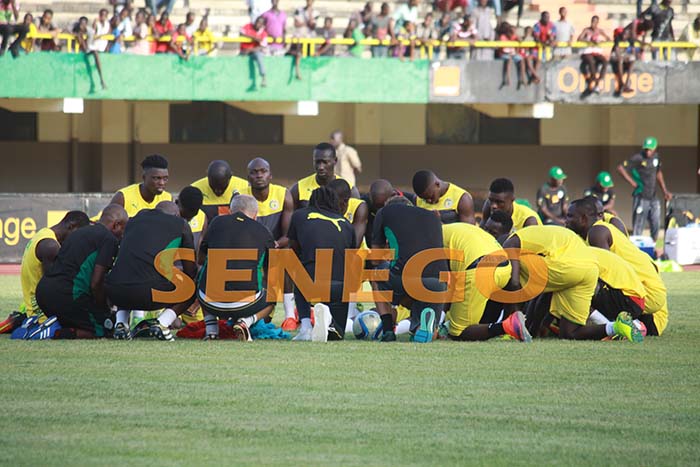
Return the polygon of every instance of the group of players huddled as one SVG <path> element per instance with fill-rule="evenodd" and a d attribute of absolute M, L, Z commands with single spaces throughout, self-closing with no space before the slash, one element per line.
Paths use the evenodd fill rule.
<path fill-rule="evenodd" d="M 247 179 L 234 176 L 227 161 L 211 161 L 206 175 L 181 191 L 175 201 L 167 191 L 168 163 L 164 156 L 150 155 L 142 162 L 143 182 L 120 189 L 93 223 L 84 212 L 70 211 L 59 224 L 39 230 L 25 250 L 20 273 L 26 314 L 47 317 L 45 323 L 58 321 L 62 327 L 55 337 L 84 338 L 111 336 L 119 340 L 132 338 L 131 315 L 160 309 L 145 331 L 160 340 L 174 340 L 172 330 L 183 322 L 204 321 L 205 339 L 217 339 L 221 319 L 231 322 L 234 339 L 251 340 L 250 328 L 259 320 L 269 321 L 276 302 L 266 289 L 270 250 L 293 250 L 312 282 L 317 274 L 318 250 L 332 249 L 329 296 L 320 304 L 286 275 L 283 295 L 284 331 L 298 331 L 293 340 L 342 340 L 358 312 L 358 305 L 344 298 L 346 250 L 358 249 L 357 253 L 390 248 L 391 256 L 361 263 L 383 276 L 370 282 L 374 292 L 392 291 L 392 301 L 375 303 L 382 322 L 381 342 L 395 341 L 398 333 L 409 332 L 412 340 L 425 343 L 439 337 L 465 341 L 484 340 L 499 336 L 528 342 L 535 336 L 557 335 L 565 339 L 625 339 L 638 342 L 646 335 L 661 335 L 668 322 L 666 289 L 653 260 L 630 241 L 623 223 L 605 210 L 594 195 L 571 202 L 565 226 L 543 225 L 536 211 L 516 202 L 513 182 L 502 177 L 492 182 L 477 226 L 471 193 L 425 169 L 415 173 L 412 183 L 415 194 L 400 191 L 385 180 L 375 180 L 364 195 L 333 171 L 337 160 L 334 146 L 323 142 L 313 149 L 313 173 L 288 188 L 273 183 L 270 163 L 257 157 L 247 165 Z M 208 268 L 249 271 L 224 281 L 225 292 L 251 293 L 242 300 L 225 300 L 207 293 Z M 257 249 L 257 255 L 225 262 L 212 256 L 223 249 Z M 195 283 L 195 289 L 172 300 L 167 299 L 184 273 Z M 459 254 L 437 255 L 418 269 L 410 263 L 420 252 L 448 250 Z M 192 251 L 190 257 L 175 254 L 183 249 Z M 447 300 L 448 291 L 460 290 Z"/>

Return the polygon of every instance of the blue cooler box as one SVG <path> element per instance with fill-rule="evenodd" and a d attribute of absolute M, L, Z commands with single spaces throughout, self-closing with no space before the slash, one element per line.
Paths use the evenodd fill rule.
<path fill-rule="evenodd" d="M 656 250 L 655 252 L 656 245 L 652 238 L 647 236 L 630 236 L 630 240 L 641 250 L 649 255 L 652 259 L 656 259 Z"/>

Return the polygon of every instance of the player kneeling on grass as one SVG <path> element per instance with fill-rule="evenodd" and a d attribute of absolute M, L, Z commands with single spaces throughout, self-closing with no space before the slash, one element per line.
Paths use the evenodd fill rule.
<path fill-rule="evenodd" d="M 173 341 L 174 337 L 168 328 L 182 312 L 187 310 L 194 300 L 194 295 L 179 303 L 154 302 L 153 291 L 169 292 L 174 290 L 175 286 L 171 280 L 175 273 L 174 254 L 177 248 L 193 250 L 193 235 L 187 222 L 180 217 L 180 210 L 174 202 L 162 201 L 153 209 L 144 209 L 129 221 L 114 267 L 106 277 L 106 289 L 108 298 L 118 308 L 114 335 L 115 339 L 131 339 L 129 324 L 131 310 L 140 310 L 153 311 L 165 308 L 150 329 L 151 335 L 161 340 Z M 183 272 L 193 280 L 196 273 L 196 264 L 189 261 L 182 261 Z M 167 254 L 167 250 L 172 250 L 173 255 Z M 165 278 L 158 270 L 165 271 Z M 156 260 L 159 264 L 156 270 Z"/>
<path fill-rule="evenodd" d="M 295 211 L 292 217 L 288 234 L 290 248 L 294 250 L 311 279 L 315 281 L 322 279 L 316 277 L 316 257 L 318 249 L 333 249 L 329 301 L 317 303 L 314 309 L 315 322 L 312 329 L 310 317 L 310 300 L 302 294 L 301 290 L 295 286 L 295 300 L 301 321 L 301 328 L 294 341 L 314 341 L 343 340 L 345 332 L 349 303 L 343 300 L 345 257 L 345 250 L 356 248 L 355 234 L 352 224 L 345 219 L 342 214 L 347 210 L 347 205 L 340 202 L 337 193 L 326 185 L 312 190 L 308 206 Z"/>
<path fill-rule="evenodd" d="M 446 318 L 449 338 L 456 340 L 477 341 L 507 334 L 516 339 L 525 342 L 531 342 L 531 337 L 525 326 L 525 317 L 521 311 L 516 311 L 503 321 L 503 304 L 489 299 L 491 294 L 505 287 L 509 282 L 511 275 L 511 266 L 506 254 L 500 245 L 491 235 L 480 228 L 466 223 L 455 223 L 442 226 L 443 238 L 445 248 L 462 251 L 464 255 L 463 260 L 450 260 L 450 269 L 453 273 L 464 272 L 464 283 L 457 285 L 464 288 L 464 301 L 452 303 Z M 486 268 L 485 275 L 493 279 L 490 284 L 483 280 L 478 284 L 477 268 Z M 504 213 L 494 211 L 493 215 L 497 216 Z"/>
<path fill-rule="evenodd" d="M 238 340 L 252 341 L 249 329 L 254 323 L 269 316 L 274 307 L 274 303 L 267 303 L 267 293 L 264 287 L 263 278 L 266 274 L 268 255 L 268 250 L 275 248 L 275 242 L 270 231 L 263 225 L 257 222 L 258 204 L 254 197 L 247 195 L 235 195 L 230 204 L 230 214 L 217 216 L 212 222 L 202 240 L 199 251 L 199 258 L 203 265 L 198 277 L 197 296 L 203 310 L 206 329 L 205 340 L 218 339 L 218 319 L 231 319 L 236 322 L 233 327 L 234 335 Z M 252 249 L 258 252 L 256 259 L 229 259 L 223 264 L 228 264 L 227 269 L 251 271 L 251 279 L 246 281 L 228 281 L 224 283 L 223 292 L 234 292 L 251 291 L 251 294 L 234 301 L 218 298 L 213 290 L 208 290 L 207 285 L 211 286 L 216 279 L 213 275 L 208 279 L 208 273 L 215 274 L 224 272 L 211 270 L 207 267 L 212 263 L 212 255 L 221 254 L 228 249 Z"/>
<path fill-rule="evenodd" d="M 437 322 L 444 309 L 444 303 L 429 303 L 425 297 L 410 297 L 404 288 L 404 284 L 411 283 L 413 287 L 422 287 L 432 292 L 445 292 L 448 286 L 439 279 L 440 273 L 450 271 L 446 259 L 432 261 L 416 275 L 404 271 L 406 265 L 413 256 L 426 250 L 443 248 L 442 225 L 438 216 L 432 211 L 414 206 L 407 198 L 399 196 L 390 199 L 377 214 L 373 223 L 372 249 L 389 248 L 395 250 L 394 259 L 391 263 L 375 261 L 376 269 L 389 269 L 389 280 L 384 282 L 373 282 L 373 288 L 385 291 L 392 291 L 393 303 L 377 303 L 377 309 L 381 316 L 383 327 L 382 342 L 396 341 L 394 315 L 391 305 L 401 304 L 411 309 L 410 318 L 411 322 L 410 329 L 412 340 L 424 343 L 432 341 Z"/>
<path fill-rule="evenodd" d="M 39 282 L 36 291 L 36 298 L 40 308 L 49 318 L 41 326 L 48 327 L 57 319 L 63 329 L 57 337 L 68 338 L 85 338 L 102 337 L 111 330 L 112 314 L 107 304 L 104 289 L 105 275 L 112 266 L 128 217 L 126 212 L 120 205 L 112 204 L 104 208 L 98 223 L 78 229 L 69 236 L 62 245 L 54 263 Z"/>
<path fill-rule="evenodd" d="M 595 257 L 590 253 L 585 243 L 572 231 L 560 226 L 531 226 L 514 233 L 505 243 L 504 247 L 519 250 L 520 255 L 519 259 L 511 259 L 512 271 L 510 284 L 513 291 L 520 290 L 521 279 L 531 285 L 537 280 L 544 280 L 544 293 L 553 292 L 549 313 L 559 319 L 559 337 L 565 339 L 588 340 L 600 340 L 608 336 L 619 335 L 635 342 L 641 342 L 643 338 L 642 334 L 633 324 L 631 315 L 626 310 L 619 313 L 614 323 L 595 325 L 586 325 L 590 310 L 591 302 L 598 282 L 599 270 Z"/>

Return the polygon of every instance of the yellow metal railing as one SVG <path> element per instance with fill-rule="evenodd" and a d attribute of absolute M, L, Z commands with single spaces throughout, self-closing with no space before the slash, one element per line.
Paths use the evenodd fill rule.
<path fill-rule="evenodd" d="M 421 58 L 433 59 L 434 48 L 442 46 L 461 48 L 521 48 L 536 49 L 540 58 L 548 57 L 552 48 L 533 41 L 484 41 L 478 40 L 473 42 L 465 41 L 450 41 L 410 39 L 387 39 L 381 40 L 370 38 L 358 41 L 359 46 L 384 46 L 401 45 L 407 46 L 413 43 L 418 48 Z M 302 44 L 302 57 L 314 56 L 316 47 L 326 43 L 325 39 L 316 37 L 312 38 L 304 38 L 289 37 L 285 38 L 269 39 L 267 43 Z M 47 33 L 27 34 L 27 39 L 58 39 L 66 42 L 66 49 L 70 52 L 79 52 L 79 46 L 75 34 L 61 33 L 54 35 Z M 669 57 L 671 49 L 695 49 L 699 47 L 690 42 L 653 42 L 644 44 L 637 43 L 638 46 L 648 46 L 663 52 L 659 55 Z M 193 47 L 196 55 L 202 43 L 249 43 L 254 41 L 246 37 L 230 37 L 216 36 L 213 41 L 200 38 L 193 39 Z M 613 42 L 605 42 L 596 44 L 575 41 L 570 43 L 566 42 L 557 43 L 554 47 L 561 47 L 582 48 L 594 46 L 603 47 L 612 47 Z M 351 46 L 356 45 L 356 41 L 350 38 L 335 38 L 330 40 L 331 45 L 340 45 Z M 144 38 L 149 41 L 170 42 L 171 36 L 162 36 L 158 38 L 150 36 Z M 114 40 L 114 36 L 110 34 L 95 37 L 95 39 Z M 138 40 L 134 35 L 122 39 L 127 42 Z M 184 42 L 185 38 L 179 37 L 178 42 Z"/>

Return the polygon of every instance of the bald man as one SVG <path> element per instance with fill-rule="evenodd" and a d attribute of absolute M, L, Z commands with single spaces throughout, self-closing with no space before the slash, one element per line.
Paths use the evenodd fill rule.
<path fill-rule="evenodd" d="M 162 255 L 159 260 L 159 269 L 164 272 L 165 278 L 156 268 L 155 260 L 160 252 L 180 248 L 194 250 L 193 234 L 188 223 L 180 217 L 180 209 L 174 202 L 160 202 L 155 209 L 142 211 L 131 219 L 125 231 L 124 236 L 114 268 L 109 273 L 106 280 L 106 288 L 109 299 L 118 309 L 114 337 L 118 339 L 130 339 L 129 323 L 131 310 L 142 310 L 151 311 L 165 308 L 150 330 L 152 335 L 160 340 L 170 341 L 175 339 L 168 328 L 182 312 L 187 310 L 194 300 L 194 293 L 185 300 L 177 303 L 156 302 L 151 294 L 153 290 L 167 292 L 175 289 L 172 279 L 176 272 L 172 256 Z M 196 266 L 194 262 L 182 261 L 183 272 L 193 280 L 196 273 Z"/>
<path fill-rule="evenodd" d="M 416 203 L 416 194 L 409 192 L 404 192 L 394 187 L 388 180 L 382 179 L 378 179 L 371 183 L 369 192 L 360 198 L 367 204 L 368 210 L 367 223 L 365 233 L 365 241 L 368 246 L 372 244 L 372 237 L 373 223 L 377 213 L 386 203 L 391 198 L 397 196 L 402 196 L 408 199 L 414 206 Z"/>
<path fill-rule="evenodd" d="M 422 170 L 415 173 L 412 182 L 414 191 L 418 197 L 417 206 L 419 207 L 437 212 L 443 224 L 447 224 L 455 222 L 465 222 L 473 224 L 475 223 L 473 200 L 469 192 L 452 183 L 441 180 L 434 172 L 426 170 Z"/>
<path fill-rule="evenodd" d="M 126 210 L 120 205 L 110 204 L 103 211 L 98 223 L 77 230 L 70 235 L 62 245 L 54 263 L 44 275 L 37 286 L 36 297 L 38 304 L 49 319 L 42 326 L 48 326 L 57 319 L 63 328 L 61 336 L 67 338 L 80 338 L 102 337 L 111 332 L 112 324 L 111 314 L 104 291 L 105 276 L 112 267 L 128 217 Z"/>
<path fill-rule="evenodd" d="M 241 193 L 246 189 L 248 184 L 247 180 L 239 177 L 233 176 L 229 163 L 223 160 L 214 160 L 209 165 L 207 171 L 207 176 L 192 183 L 191 185 L 199 189 L 203 195 L 202 209 L 205 213 L 209 222 L 215 217 L 220 214 L 228 214 L 230 201 L 235 192 Z"/>

